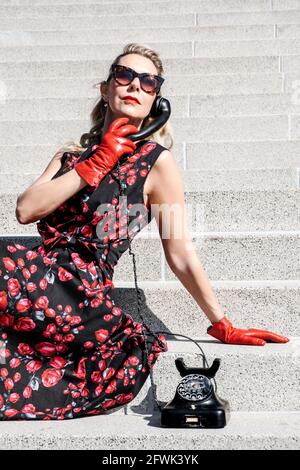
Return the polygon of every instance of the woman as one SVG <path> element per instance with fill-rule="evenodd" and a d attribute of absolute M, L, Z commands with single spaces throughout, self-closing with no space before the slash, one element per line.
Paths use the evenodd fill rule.
<path fill-rule="evenodd" d="M 20 223 L 26 224 L 39 220 L 37 227 L 43 239 L 43 243 L 29 250 L 22 245 L 12 244 L 1 248 L 0 265 L 0 324 L 1 328 L 0 403 L 0 419 L 32 419 L 47 420 L 66 419 L 101 414 L 130 402 L 140 391 L 149 373 L 141 324 L 117 307 L 111 297 L 114 266 L 128 247 L 127 232 L 131 240 L 150 220 L 150 206 L 177 204 L 180 208 L 179 224 L 184 230 L 184 235 L 175 238 L 175 221 L 171 220 L 169 237 L 162 237 L 162 224 L 165 214 L 153 210 L 159 229 L 167 261 L 174 272 L 193 296 L 212 324 L 207 333 L 226 343 L 263 345 L 266 341 L 285 342 L 289 339 L 269 332 L 235 329 L 221 309 L 210 286 L 205 272 L 191 247 L 191 241 L 187 232 L 182 182 L 173 156 L 169 149 L 154 140 L 141 140 L 134 143 L 126 136 L 139 130 L 151 121 L 150 111 L 155 98 L 160 92 L 162 68 L 161 61 L 154 51 L 135 44 L 129 44 L 114 62 L 107 81 L 101 83 L 101 99 L 92 112 L 94 126 L 89 133 L 82 136 L 81 145 L 71 151 L 57 153 L 41 176 L 18 198 L 16 214 Z M 147 338 L 150 362 L 152 368 L 160 353 L 169 350 L 164 336 L 155 337 L 147 331 Z M 120 163 L 120 179 L 128 183 L 125 191 L 129 225 L 126 218 L 114 219 L 125 205 L 117 199 L 120 191 L 116 163 Z M 157 140 L 167 135 L 169 123 L 159 132 Z M 92 149 L 88 159 L 83 151 L 88 146 Z M 134 74 L 126 80 L 131 71 L 150 75 L 144 76 Z M 132 210 L 137 205 L 139 216 Z M 134 97 L 137 101 L 130 100 L 125 96 Z"/>

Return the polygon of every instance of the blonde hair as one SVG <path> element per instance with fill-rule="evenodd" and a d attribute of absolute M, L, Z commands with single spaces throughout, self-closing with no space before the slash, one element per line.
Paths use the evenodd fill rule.
<path fill-rule="evenodd" d="M 92 126 L 89 132 L 82 134 L 79 144 L 73 141 L 69 141 L 65 143 L 61 150 L 82 153 L 91 145 L 98 143 L 101 138 L 105 117 L 106 108 L 104 99 L 100 96 L 100 100 L 97 102 L 90 115 L 92 123 Z M 117 64 L 120 58 L 128 54 L 134 53 L 150 59 L 158 70 L 157 74 L 162 75 L 164 71 L 160 57 L 152 48 L 135 43 L 129 43 L 124 48 L 122 53 L 117 56 L 113 64 Z M 168 119 L 165 125 L 148 137 L 149 140 L 153 140 L 164 146 L 170 150 L 173 146 L 174 143 L 172 127 Z M 140 130 L 141 130 L 150 124 L 155 119 L 153 116 L 147 115 L 143 121 Z M 109 75 L 111 74 L 112 67 L 110 67 L 106 82 L 108 82 Z M 162 96 L 160 90 L 157 96 Z M 100 84 L 102 82 L 98 82 L 94 87 Z"/>

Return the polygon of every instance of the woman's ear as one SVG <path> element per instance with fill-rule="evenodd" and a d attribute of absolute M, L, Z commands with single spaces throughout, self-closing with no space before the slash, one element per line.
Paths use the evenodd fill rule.
<path fill-rule="evenodd" d="M 106 94 L 107 92 L 107 88 L 108 84 L 104 81 L 103 80 L 100 84 L 100 93 L 102 97 L 106 102 L 107 100 Z"/>

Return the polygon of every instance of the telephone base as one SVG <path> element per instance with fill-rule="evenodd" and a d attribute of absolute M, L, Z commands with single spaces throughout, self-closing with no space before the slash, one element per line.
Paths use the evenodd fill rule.
<path fill-rule="evenodd" d="M 229 406 L 225 405 L 224 407 L 218 407 L 214 409 L 201 409 L 201 405 L 198 409 L 190 409 L 174 407 L 173 405 L 166 405 L 161 412 L 161 426 L 167 427 L 190 428 L 222 428 L 226 426 L 230 418 L 230 413 Z"/>

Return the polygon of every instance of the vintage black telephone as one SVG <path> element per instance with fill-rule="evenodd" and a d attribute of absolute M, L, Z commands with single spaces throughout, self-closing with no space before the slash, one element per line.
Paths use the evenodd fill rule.
<path fill-rule="evenodd" d="M 227 424 L 230 414 L 229 402 L 218 397 L 217 392 L 217 386 L 214 377 L 220 365 L 221 360 L 216 357 L 211 367 L 204 367 L 205 363 L 207 364 L 206 356 L 198 343 L 192 339 L 184 335 L 171 333 L 166 331 L 161 331 L 153 332 L 146 324 L 140 309 L 141 305 L 141 298 L 140 291 L 137 285 L 136 267 L 135 256 L 131 249 L 131 241 L 128 237 L 129 245 L 129 254 L 133 256 L 133 261 L 135 284 L 138 308 L 138 312 L 143 321 L 143 324 L 151 336 L 156 338 L 160 345 L 163 346 L 160 340 L 155 333 L 161 333 L 174 336 L 181 336 L 187 338 L 196 344 L 200 350 L 203 361 L 202 368 L 190 368 L 186 367 L 181 356 L 175 359 L 175 363 L 178 371 L 183 379 L 179 382 L 174 399 L 170 401 L 163 407 L 158 403 L 153 378 L 153 373 L 149 361 L 149 355 L 147 342 L 145 336 L 148 332 L 143 332 L 153 394 L 155 403 L 161 412 L 161 425 L 165 427 L 198 428 L 219 428 L 223 427 Z M 161 96 L 157 96 L 150 111 L 151 116 L 155 117 L 151 124 L 145 128 L 134 134 L 128 135 L 125 137 L 133 141 L 144 139 L 161 128 L 168 121 L 171 111 L 170 102 Z M 117 166 L 122 195 L 127 183 L 120 181 L 119 164 L 119 160 Z M 215 390 L 212 384 L 212 380 L 215 385 Z"/>

